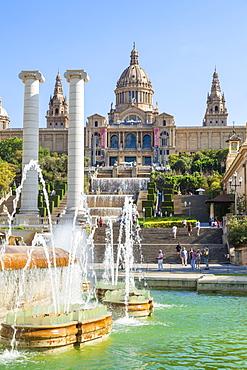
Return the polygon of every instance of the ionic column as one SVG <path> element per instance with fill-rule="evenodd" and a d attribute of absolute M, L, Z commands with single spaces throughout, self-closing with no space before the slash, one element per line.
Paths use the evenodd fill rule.
<path fill-rule="evenodd" d="M 39 134 L 39 83 L 43 83 L 45 79 L 40 71 L 22 71 L 19 75 L 19 77 L 25 85 L 24 90 L 24 102 L 23 125 L 23 145 L 22 168 L 32 160 L 38 160 Z M 38 198 L 38 174 L 36 170 L 30 170 L 27 174 L 27 178 L 24 183 L 22 191 L 20 214 L 38 215 L 39 211 L 37 206 Z"/>
<path fill-rule="evenodd" d="M 69 99 L 69 117 L 68 140 L 68 188 L 67 209 L 67 213 L 74 214 L 77 206 L 79 205 L 79 201 L 81 196 L 84 191 L 84 82 L 89 82 L 89 77 L 84 70 L 67 70 L 63 75 L 70 84 Z M 82 207 L 78 210 L 82 212 Z"/>

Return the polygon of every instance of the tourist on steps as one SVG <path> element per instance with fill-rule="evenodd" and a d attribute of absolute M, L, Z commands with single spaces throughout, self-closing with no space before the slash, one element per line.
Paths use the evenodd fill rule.
<path fill-rule="evenodd" d="M 201 254 L 202 254 L 200 250 L 201 249 L 197 249 L 196 256 L 196 269 L 200 269 Z"/>
<path fill-rule="evenodd" d="M 162 250 L 159 250 L 158 258 L 157 256 L 156 258 L 158 261 L 158 270 L 161 271 L 163 270 L 163 262 L 164 254 L 163 256 Z"/>
<path fill-rule="evenodd" d="M 201 235 L 200 234 L 200 222 L 198 219 L 196 223 L 197 236 Z"/>
<path fill-rule="evenodd" d="M 182 266 L 187 266 L 187 251 L 185 247 L 183 247 L 180 253 L 182 262 Z"/>
<path fill-rule="evenodd" d="M 177 231 L 177 226 L 175 225 L 174 224 L 172 228 L 173 238 L 176 239 Z"/>
<path fill-rule="evenodd" d="M 182 248 L 180 243 L 179 241 L 176 247 L 176 250 L 177 254 L 179 257 L 180 259 L 181 257 L 180 253 Z"/>
<path fill-rule="evenodd" d="M 188 236 L 190 236 L 192 232 L 192 225 L 190 221 L 188 224 L 187 230 L 188 232 Z"/>
<path fill-rule="evenodd" d="M 205 270 L 209 270 L 209 250 L 208 246 L 206 246 L 203 251 L 204 261 L 204 262 L 206 266 L 205 265 Z"/>

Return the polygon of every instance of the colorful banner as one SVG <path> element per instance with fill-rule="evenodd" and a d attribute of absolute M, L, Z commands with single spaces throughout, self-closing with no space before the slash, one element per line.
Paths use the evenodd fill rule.
<path fill-rule="evenodd" d="M 154 128 L 154 146 L 159 146 L 159 129 L 158 128 Z"/>
<path fill-rule="evenodd" d="M 105 148 L 106 146 L 106 133 L 107 133 L 105 128 L 102 128 L 101 131 L 101 148 Z"/>

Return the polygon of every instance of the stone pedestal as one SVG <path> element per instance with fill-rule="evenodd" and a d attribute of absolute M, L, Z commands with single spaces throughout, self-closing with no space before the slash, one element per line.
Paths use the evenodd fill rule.
<path fill-rule="evenodd" d="M 68 141 L 68 187 L 67 210 L 67 214 L 74 215 L 77 207 L 79 207 L 79 214 L 82 210 L 82 204 L 80 207 L 79 205 L 80 199 L 84 191 L 84 82 L 89 82 L 89 77 L 84 70 L 67 70 L 63 75 L 70 84 L 69 99 L 69 118 Z"/>
<path fill-rule="evenodd" d="M 23 169 L 31 160 L 38 160 L 39 134 L 39 83 L 43 83 L 45 79 L 40 71 L 22 71 L 19 75 L 19 77 L 25 85 L 24 92 L 24 104 L 23 127 L 23 148 L 22 165 Z M 38 200 L 38 175 L 36 170 L 30 170 L 27 174 L 27 178 L 24 183 L 22 192 L 20 213 L 30 215 L 38 215 L 39 211 L 37 206 Z"/>

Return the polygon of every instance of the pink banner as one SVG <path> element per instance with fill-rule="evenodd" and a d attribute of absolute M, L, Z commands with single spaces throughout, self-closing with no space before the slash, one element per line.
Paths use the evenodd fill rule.
<path fill-rule="evenodd" d="M 103 128 L 101 130 L 101 148 L 105 148 L 106 146 L 106 130 L 107 129 Z"/>
<path fill-rule="evenodd" d="M 154 146 L 159 146 L 159 129 L 158 128 L 154 128 Z"/>

